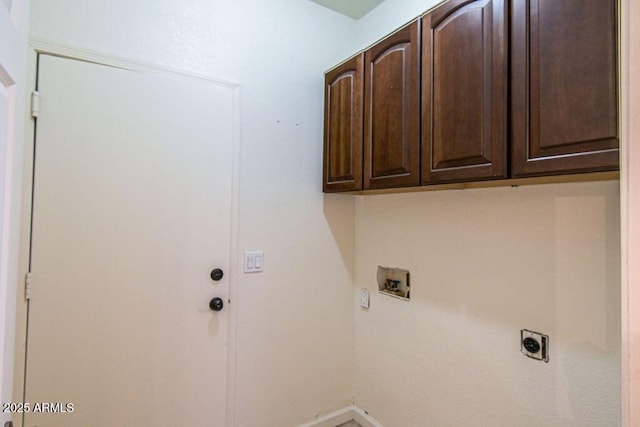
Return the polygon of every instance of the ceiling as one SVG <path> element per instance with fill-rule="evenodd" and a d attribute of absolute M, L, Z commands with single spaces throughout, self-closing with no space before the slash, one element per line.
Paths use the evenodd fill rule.
<path fill-rule="evenodd" d="M 358 19 L 365 15 L 385 0 L 310 0 L 316 3 L 348 16 L 353 18 Z"/>

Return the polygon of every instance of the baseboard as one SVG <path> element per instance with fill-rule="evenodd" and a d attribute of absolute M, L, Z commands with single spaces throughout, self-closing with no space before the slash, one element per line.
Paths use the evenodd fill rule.
<path fill-rule="evenodd" d="M 385 427 L 376 420 L 370 415 L 366 412 L 360 408 L 359 408 L 354 405 L 353 408 L 353 419 L 364 427 Z"/>
<path fill-rule="evenodd" d="M 385 427 L 378 422 L 366 412 L 354 405 L 349 406 L 338 410 L 324 416 L 318 418 L 312 422 L 306 423 L 297 427 L 335 427 L 352 420 L 354 420 L 364 427 Z"/>

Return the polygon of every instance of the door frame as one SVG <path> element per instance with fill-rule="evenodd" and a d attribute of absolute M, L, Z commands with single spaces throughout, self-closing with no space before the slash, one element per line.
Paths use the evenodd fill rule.
<path fill-rule="evenodd" d="M 232 90 L 233 106 L 233 116 L 231 198 L 231 209 L 229 257 L 229 285 L 228 294 L 229 302 L 225 310 L 228 316 L 226 390 L 226 426 L 232 427 L 235 422 L 237 339 L 237 287 L 241 271 L 239 251 L 239 205 L 241 128 L 242 106 L 242 86 L 237 82 L 190 73 L 171 68 L 106 54 L 96 51 L 80 49 L 35 38 L 30 38 L 28 73 L 28 96 L 36 90 L 38 69 L 38 56 L 42 54 L 101 65 L 146 74 L 157 75 L 209 85 L 223 86 Z M 20 240 L 19 269 L 19 277 L 25 277 L 30 267 L 31 239 L 32 198 L 34 182 L 36 119 L 31 118 L 26 130 L 24 159 L 23 196 Z M 17 303 L 14 384 L 14 401 L 25 401 L 26 359 L 28 351 L 28 320 L 29 302 L 22 297 Z M 15 414 L 16 425 L 24 426 L 24 419 L 21 414 Z M 18 294 L 23 294 L 23 286 L 19 285 Z"/>
<path fill-rule="evenodd" d="M 640 397 L 640 270 L 636 261 L 640 255 L 640 197 L 637 192 L 640 187 L 640 125 L 631 120 L 640 114 L 640 78 L 635 71 L 640 70 L 640 6 L 633 0 L 621 0 L 619 9 L 620 33 L 621 82 L 620 86 L 621 130 L 620 147 L 621 151 L 620 174 L 621 248 L 622 259 L 621 290 L 621 346 L 622 368 L 622 425 L 626 427 L 640 426 L 640 408 L 637 404 Z"/>
<path fill-rule="evenodd" d="M 7 125 L 0 141 L 0 149 L 4 154 L 3 163 L 0 167 L 0 195 L 2 199 L 0 215 L 0 401 L 10 402 L 13 395 L 13 374 L 15 366 L 14 358 L 16 299 L 16 290 L 15 286 L 18 270 L 19 235 L 21 216 L 21 181 L 22 177 L 21 162 L 24 144 L 23 131 L 26 121 L 23 114 L 25 106 L 23 94 L 26 82 L 26 59 L 25 52 L 29 22 L 29 5 L 26 0 L 0 1 L 0 88 L 6 107 L 0 120 Z M 10 414 L 0 413 L 0 425 L 10 419 Z"/>

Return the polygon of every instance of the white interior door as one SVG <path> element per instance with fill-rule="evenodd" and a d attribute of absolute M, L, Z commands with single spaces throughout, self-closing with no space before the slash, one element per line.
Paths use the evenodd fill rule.
<path fill-rule="evenodd" d="M 40 109 L 37 125 L 31 267 L 32 285 L 29 311 L 26 398 L 31 407 L 25 417 L 27 426 L 107 426 L 224 426 L 225 418 L 227 310 L 212 312 L 208 305 L 214 296 L 227 303 L 229 275 L 216 282 L 209 277 L 213 268 L 229 271 L 233 135 L 233 88 L 220 85 L 131 71 L 40 54 L 38 85 Z"/>

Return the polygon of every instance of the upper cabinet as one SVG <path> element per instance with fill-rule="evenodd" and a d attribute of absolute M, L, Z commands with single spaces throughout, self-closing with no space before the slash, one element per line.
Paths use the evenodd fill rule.
<path fill-rule="evenodd" d="M 325 105 L 323 191 L 328 192 L 362 190 L 362 173 L 363 123 L 362 119 L 363 107 L 363 55 L 362 53 L 325 74 Z"/>
<path fill-rule="evenodd" d="M 365 52 L 364 139 L 364 189 L 370 189 L 420 185 L 420 103 L 419 22 L 417 21 L 386 38 Z"/>
<path fill-rule="evenodd" d="M 507 178 L 506 144 L 507 140 L 507 41 L 505 35 L 505 27 L 507 19 L 504 0 L 452 0 L 422 17 L 422 179 L 423 184 L 501 178 Z"/>
<path fill-rule="evenodd" d="M 511 119 L 512 175 L 516 177 L 618 169 L 618 139 L 616 27 L 616 0 L 512 0 L 511 51 Z"/>
<path fill-rule="evenodd" d="M 324 191 L 354 191 L 498 179 L 609 171 L 618 169 L 617 0 L 449 0 L 326 74 Z"/>

